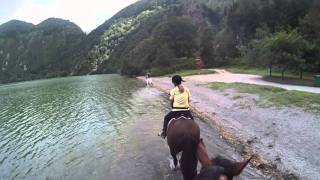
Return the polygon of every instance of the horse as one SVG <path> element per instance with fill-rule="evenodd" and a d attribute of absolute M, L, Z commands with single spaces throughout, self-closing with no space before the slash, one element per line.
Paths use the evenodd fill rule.
<path fill-rule="evenodd" d="M 243 170 L 248 164 L 253 157 L 250 157 L 247 161 L 239 162 L 234 162 L 224 158 L 218 156 L 215 158 L 210 159 L 207 152 L 205 144 L 204 144 L 202 139 L 200 139 L 200 141 L 197 146 L 197 158 L 199 159 L 200 163 L 202 166 L 202 168 L 200 172 L 195 179 L 196 180 L 232 180 L 234 176 L 236 176 L 240 175 Z"/>
<path fill-rule="evenodd" d="M 153 82 L 151 78 L 151 75 L 148 73 L 146 76 L 146 86 L 149 87 L 153 86 Z"/>
<path fill-rule="evenodd" d="M 149 87 L 153 86 L 153 82 L 151 78 L 147 78 L 146 81 L 146 86 Z"/>
<path fill-rule="evenodd" d="M 168 125 L 167 132 L 167 142 L 169 146 L 170 152 L 174 162 L 174 166 L 176 169 L 178 162 L 177 157 L 176 157 L 179 152 L 183 152 L 180 159 L 180 167 L 184 180 L 192 180 L 196 177 L 197 173 L 197 168 L 198 160 L 196 154 L 198 144 L 200 141 L 200 129 L 197 123 L 192 119 L 182 116 L 176 119 L 172 119 Z"/>

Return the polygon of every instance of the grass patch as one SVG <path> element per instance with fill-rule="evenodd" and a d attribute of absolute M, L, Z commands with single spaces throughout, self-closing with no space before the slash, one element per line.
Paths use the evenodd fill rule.
<path fill-rule="evenodd" d="M 244 74 L 250 74 L 259 75 L 264 77 L 263 79 L 267 81 L 283 84 L 303 85 L 304 86 L 314 86 L 314 76 L 315 74 L 305 72 L 304 74 L 303 72 L 303 77 L 301 80 L 299 73 L 289 72 L 291 71 L 286 71 L 284 75 L 284 79 L 281 78 L 281 71 L 274 69 L 272 71 L 272 77 L 269 76 L 269 69 L 267 68 L 247 67 L 245 66 L 229 66 L 225 67 L 221 67 L 226 70 L 233 73 Z"/>
<path fill-rule="evenodd" d="M 166 76 L 172 76 L 178 74 L 181 76 L 187 76 L 205 74 L 210 74 L 217 73 L 213 70 L 209 69 L 191 69 L 193 70 L 189 70 L 177 71 L 177 72 L 165 75 Z"/>
<path fill-rule="evenodd" d="M 319 94 L 297 91 L 291 91 L 284 89 L 276 87 L 249 84 L 241 83 L 229 83 L 215 82 L 208 85 L 212 89 L 223 91 L 228 89 L 232 89 L 240 93 L 257 94 L 260 98 L 254 101 L 254 103 L 261 107 L 268 107 L 272 106 L 283 107 L 288 107 L 293 106 L 302 108 L 306 111 L 313 112 L 320 112 L 320 96 Z"/>
<path fill-rule="evenodd" d="M 237 92 L 244 93 L 254 94 L 263 95 L 263 93 L 267 92 L 271 93 L 280 92 L 286 91 L 286 90 L 281 88 L 269 86 L 257 85 L 242 83 L 230 83 L 216 82 L 212 82 L 214 83 L 209 83 L 209 87 L 213 89 L 219 90 L 224 91 L 222 90 L 233 89 L 237 91 Z"/>
<path fill-rule="evenodd" d="M 234 73 L 245 74 L 254 74 L 264 76 L 269 76 L 269 69 L 267 68 L 249 67 L 245 66 L 229 66 L 225 67 L 222 67 L 222 68 Z M 297 73 L 295 73 L 288 71 L 285 72 L 285 77 L 292 77 L 299 78 L 299 74 Z M 281 77 L 281 71 L 274 69 L 272 71 L 272 76 L 277 77 Z M 303 75 L 305 79 L 313 78 L 313 74 L 308 73 L 304 73 Z"/>
<path fill-rule="evenodd" d="M 293 85 L 308 86 L 313 86 L 315 85 L 315 81 L 314 78 L 309 77 L 308 79 L 301 79 L 293 77 L 287 77 L 283 80 L 282 81 L 281 77 L 272 77 L 267 76 L 263 77 L 263 80 L 276 83 L 285 84 Z"/>

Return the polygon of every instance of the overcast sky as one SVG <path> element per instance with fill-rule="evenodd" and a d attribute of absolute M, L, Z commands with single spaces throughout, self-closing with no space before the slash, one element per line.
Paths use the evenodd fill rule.
<path fill-rule="evenodd" d="M 127 6 L 137 1 L 138 0 L 0 0 L 0 25 L 12 19 L 16 19 L 37 24 L 46 19 L 50 17 L 54 17 L 69 20 L 75 23 L 81 27 L 83 31 L 88 32 L 94 29 L 122 9 Z"/>

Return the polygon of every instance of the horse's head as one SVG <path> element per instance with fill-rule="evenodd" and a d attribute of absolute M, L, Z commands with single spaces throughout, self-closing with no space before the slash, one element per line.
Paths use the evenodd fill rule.
<path fill-rule="evenodd" d="M 243 162 L 235 162 L 218 156 L 218 157 L 211 159 L 212 165 L 212 166 L 207 167 L 203 167 L 196 179 L 197 180 L 232 180 L 234 176 L 236 176 L 240 175 L 243 170 L 247 165 L 250 161 L 252 157 L 248 160 Z"/>
<path fill-rule="evenodd" d="M 248 164 L 252 158 L 252 156 L 249 160 L 242 162 L 236 162 L 223 158 L 219 156 L 210 160 L 207 153 L 206 148 L 202 140 L 201 140 L 198 146 L 197 151 L 197 155 L 199 160 L 202 165 L 202 169 L 200 173 L 197 177 L 196 180 L 232 180 L 234 176 L 238 176 Z"/>
<path fill-rule="evenodd" d="M 221 171 L 216 171 L 216 173 L 221 173 L 222 176 L 226 176 L 224 177 L 228 180 L 232 180 L 234 176 L 236 176 L 240 175 L 243 170 L 248 164 L 252 158 L 252 157 L 245 161 L 241 162 L 237 162 L 226 159 L 220 156 L 215 157 L 217 158 L 212 158 L 211 160 L 214 168 L 215 167 L 220 167 L 221 169 Z"/>

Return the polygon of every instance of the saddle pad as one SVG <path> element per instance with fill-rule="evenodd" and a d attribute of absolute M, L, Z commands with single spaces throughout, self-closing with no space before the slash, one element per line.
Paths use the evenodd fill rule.
<path fill-rule="evenodd" d="M 172 122 L 181 118 L 190 119 L 192 119 L 190 117 L 186 117 L 182 115 L 183 116 L 181 116 L 177 118 L 172 118 L 169 122 L 167 128 L 170 126 L 171 122 Z"/>

